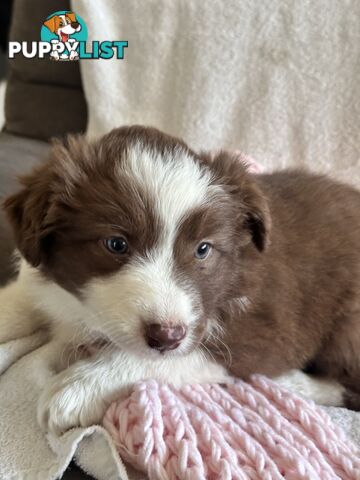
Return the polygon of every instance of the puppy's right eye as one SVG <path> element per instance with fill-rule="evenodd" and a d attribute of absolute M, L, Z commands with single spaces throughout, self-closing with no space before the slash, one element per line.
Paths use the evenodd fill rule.
<path fill-rule="evenodd" d="M 204 260 L 209 254 L 212 248 L 212 245 L 208 242 L 201 242 L 197 247 L 195 252 L 195 256 L 197 259 Z"/>
<path fill-rule="evenodd" d="M 127 253 L 128 249 L 128 244 L 126 240 L 122 237 L 111 237 L 104 240 L 105 247 L 112 253 L 120 255 L 123 254 Z"/>

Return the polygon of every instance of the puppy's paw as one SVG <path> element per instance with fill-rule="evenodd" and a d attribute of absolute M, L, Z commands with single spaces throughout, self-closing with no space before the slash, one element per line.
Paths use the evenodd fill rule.
<path fill-rule="evenodd" d="M 56 435 L 59 435 L 75 427 L 86 427 L 95 424 L 100 423 L 107 406 L 106 401 L 100 396 L 98 387 L 88 380 L 85 375 L 81 378 L 71 375 L 70 368 L 55 377 L 43 392 L 39 400 L 38 409 L 38 421 L 43 430 Z"/>

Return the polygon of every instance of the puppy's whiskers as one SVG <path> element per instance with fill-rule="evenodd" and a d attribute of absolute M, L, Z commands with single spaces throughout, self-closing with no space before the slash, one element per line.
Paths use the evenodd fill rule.
<path fill-rule="evenodd" d="M 203 362 L 203 364 L 205 364 L 207 363 L 209 359 L 208 357 L 210 357 L 215 363 L 216 361 L 216 360 L 213 354 L 209 348 L 207 347 L 205 343 L 201 342 L 199 346 L 200 348 L 201 358 Z M 205 349 L 205 353 L 204 351 Z"/>
<path fill-rule="evenodd" d="M 226 343 L 221 339 L 221 335 L 222 329 L 218 324 L 210 333 L 206 340 L 207 343 L 215 348 L 215 353 L 220 353 L 227 367 L 230 367 L 232 364 L 232 354 L 230 349 Z"/>

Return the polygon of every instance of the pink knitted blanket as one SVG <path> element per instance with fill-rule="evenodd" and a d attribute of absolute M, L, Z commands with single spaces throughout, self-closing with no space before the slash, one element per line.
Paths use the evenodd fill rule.
<path fill-rule="evenodd" d="M 360 455 L 357 449 L 332 422 L 322 409 L 311 402 L 300 398 L 281 388 L 265 377 L 256 375 L 249 383 L 240 381 L 225 386 L 215 385 L 187 385 L 180 389 L 150 381 L 138 384 L 129 398 L 121 402 L 114 402 L 109 408 L 104 418 L 103 424 L 114 440 L 121 457 L 140 470 L 146 472 L 151 480 L 198 480 L 257 479 L 261 480 L 292 479 L 323 480 L 338 479 L 351 480 L 360 479 Z"/>

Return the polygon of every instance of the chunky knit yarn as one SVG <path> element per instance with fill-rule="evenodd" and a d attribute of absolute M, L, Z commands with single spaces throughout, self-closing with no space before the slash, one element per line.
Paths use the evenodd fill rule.
<path fill-rule="evenodd" d="M 125 401 L 115 402 L 110 406 L 103 420 L 104 426 L 113 438 L 121 457 L 140 470 L 146 472 L 151 480 L 204 480 L 257 479 L 261 480 L 286 479 L 328 480 L 333 479 L 353 480 L 360 479 L 360 458 L 359 451 L 332 422 L 325 412 L 313 403 L 292 394 L 265 377 L 255 375 L 250 382 L 237 381 L 233 384 L 223 385 L 188 385 L 179 389 L 152 381 L 143 382 L 135 386 L 132 394 Z"/>

